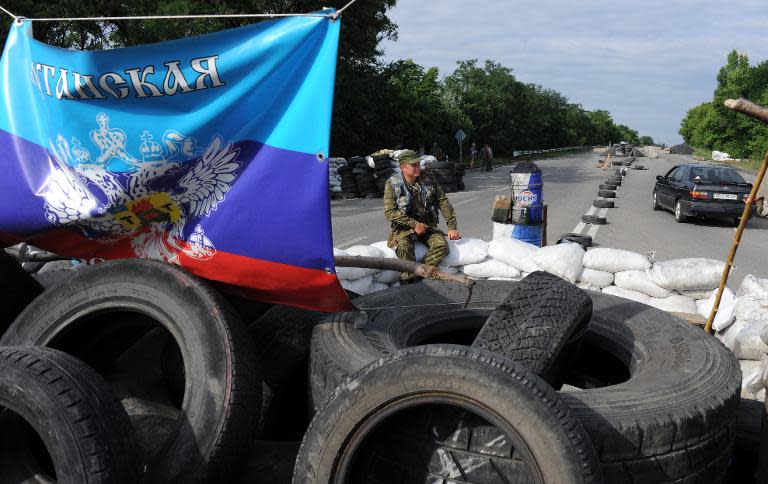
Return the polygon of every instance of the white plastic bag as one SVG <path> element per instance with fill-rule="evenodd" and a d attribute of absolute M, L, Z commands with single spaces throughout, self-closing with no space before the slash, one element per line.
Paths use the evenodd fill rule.
<path fill-rule="evenodd" d="M 734 321 L 734 316 L 736 301 L 735 296 L 731 290 L 726 287 L 723 292 L 716 316 L 712 326 L 715 331 L 719 331 L 724 329 Z M 708 318 L 712 310 L 717 294 L 713 293 L 711 297 L 703 304 L 699 305 L 699 313 L 703 318 Z"/>
<path fill-rule="evenodd" d="M 602 290 L 603 293 L 612 295 L 635 301 L 640 302 L 645 304 L 649 304 L 650 300 L 649 296 L 640 292 L 625 289 L 615 286 L 609 286 Z"/>
<path fill-rule="evenodd" d="M 477 264 L 471 264 L 467 265 L 462 268 L 463 273 L 472 278 L 497 278 L 497 277 L 513 279 L 519 279 L 521 274 L 519 270 L 498 260 L 491 259 Z"/>
<path fill-rule="evenodd" d="M 670 290 L 706 290 L 718 287 L 725 265 L 723 261 L 701 258 L 686 258 L 655 263 L 648 271 L 651 280 L 657 285 Z"/>
<path fill-rule="evenodd" d="M 625 250 L 608 248 L 595 248 L 587 251 L 584 257 L 583 265 L 591 269 L 600 270 L 613 273 L 630 270 L 644 270 L 651 265 L 647 257 L 641 254 Z"/>
<path fill-rule="evenodd" d="M 748 324 L 738 332 L 733 341 L 733 345 L 732 350 L 737 358 L 741 360 L 760 360 L 763 354 L 768 353 L 768 347 L 760 336 L 768 325 L 768 320 L 760 320 L 754 321 Z"/>
<path fill-rule="evenodd" d="M 749 273 L 742 281 L 737 290 L 737 297 L 750 296 L 760 299 L 768 299 L 768 279 L 760 279 Z"/>
<path fill-rule="evenodd" d="M 718 339 L 727 347 L 732 351 L 734 347 L 736 339 L 740 331 L 749 326 L 752 322 L 737 320 L 723 330 L 715 332 L 715 337 Z"/>
<path fill-rule="evenodd" d="M 534 261 L 535 254 L 541 249 L 537 246 L 515 239 L 501 239 L 492 241 L 488 247 L 488 254 L 493 258 L 501 261 L 524 272 L 534 272 L 540 269 Z"/>
<path fill-rule="evenodd" d="M 595 287 L 602 288 L 610 286 L 614 281 L 614 274 L 610 272 L 592 269 L 584 267 L 577 281 L 583 282 Z"/>
<path fill-rule="evenodd" d="M 739 296 L 736 302 L 734 314 L 736 320 L 755 321 L 762 319 L 768 319 L 768 300 L 762 299 L 763 300 L 750 296 Z"/>
<path fill-rule="evenodd" d="M 449 252 L 440 264 L 450 266 L 461 266 L 480 263 L 486 259 L 488 255 L 487 249 L 489 244 L 483 240 L 471 238 L 467 238 L 454 241 L 448 240 Z"/>
<path fill-rule="evenodd" d="M 583 268 L 582 262 L 584 257 L 584 250 L 579 244 L 558 244 L 544 247 L 537 251 L 534 257 L 534 261 L 541 269 L 564 279 L 572 283 L 575 283 Z"/>
<path fill-rule="evenodd" d="M 653 298 L 665 298 L 671 295 L 671 291 L 658 286 L 650 278 L 644 270 L 631 270 L 629 271 L 622 271 L 615 274 L 614 284 L 619 287 L 644 293 Z"/>
<path fill-rule="evenodd" d="M 692 298 L 681 295 L 673 295 L 662 298 L 651 297 L 649 305 L 668 312 L 679 313 L 697 314 L 697 304 Z"/>

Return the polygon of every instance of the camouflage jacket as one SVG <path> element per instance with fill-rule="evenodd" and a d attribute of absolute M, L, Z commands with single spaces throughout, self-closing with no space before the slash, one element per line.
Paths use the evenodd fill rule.
<path fill-rule="evenodd" d="M 439 222 L 438 208 L 445 219 L 449 230 L 457 230 L 457 221 L 454 210 L 442 188 L 432 175 L 423 171 L 418 180 L 412 186 L 404 181 L 401 174 L 397 173 L 391 176 L 385 185 L 384 198 L 384 210 L 386 219 L 392 223 L 393 230 L 406 230 L 411 229 L 419 222 L 436 229 Z"/>

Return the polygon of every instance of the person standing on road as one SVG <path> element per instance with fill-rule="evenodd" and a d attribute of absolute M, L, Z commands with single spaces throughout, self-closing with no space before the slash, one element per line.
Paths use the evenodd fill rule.
<path fill-rule="evenodd" d="M 434 142 L 431 149 L 431 155 L 432 155 L 439 161 L 445 161 L 445 154 L 441 147 L 439 146 L 437 142 Z"/>
<path fill-rule="evenodd" d="M 470 150 L 470 172 L 474 171 L 475 162 L 477 158 L 478 152 L 477 147 L 475 142 L 474 141 L 471 145 Z"/>
<path fill-rule="evenodd" d="M 491 148 L 486 142 L 480 152 L 480 155 L 483 166 L 483 171 L 488 171 L 488 172 L 492 171 L 493 165 L 493 153 Z"/>
<path fill-rule="evenodd" d="M 396 251 L 398 257 L 405 260 L 415 261 L 415 242 L 420 241 L 428 247 L 423 263 L 437 267 L 446 256 L 449 250 L 445 235 L 438 227 L 439 221 L 439 213 L 442 213 L 448 227 L 448 238 L 452 240 L 460 240 L 460 234 L 457 228 L 457 219 L 453 208 L 442 188 L 433 175 L 422 171 L 419 157 L 413 150 L 406 150 L 400 156 L 399 160 L 401 172 L 393 174 L 386 183 L 384 193 L 384 215 L 391 224 L 391 231 L 388 241 L 388 246 Z M 401 273 L 401 282 L 406 283 L 417 282 L 419 278 L 408 273 Z"/>

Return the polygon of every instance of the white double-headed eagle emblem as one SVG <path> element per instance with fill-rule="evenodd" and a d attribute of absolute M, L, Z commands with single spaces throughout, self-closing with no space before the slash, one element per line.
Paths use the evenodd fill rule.
<path fill-rule="evenodd" d="M 53 164 L 50 176 L 41 194 L 45 201 L 46 217 L 52 224 L 77 228 L 87 236 L 108 244 L 129 236 L 135 257 L 156 259 L 178 264 L 180 252 L 195 259 L 207 259 L 215 255 L 215 248 L 199 223 L 201 218 L 209 215 L 225 197 L 239 173 L 241 162 L 236 159 L 240 151 L 216 135 L 201 153 L 196 140 L 171 129 L 165 132 L 160 143 L 155 142 L 150 132 L 144 131 L 138 157 L 131 156 L 127 148 L 127 137 L 124 131 L 110 127 L 108 115 L 102 113 L 97 116 L 98 127 L 90 132 L 90 139 L 100 150 L 95 160 L 77 138 L 66 139 L 62 134 L 50 142 Z"/>

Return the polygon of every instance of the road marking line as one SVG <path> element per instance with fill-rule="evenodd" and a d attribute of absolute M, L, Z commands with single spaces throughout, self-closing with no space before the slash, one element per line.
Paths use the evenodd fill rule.
<path fill-rule="evenodd" d="M 591 229 L 588 231 L 588 235 L 594 239 L 594 238 L 600 227 L 600 225 L 593 225 Z"/>
<path fill-rule="evenodd" d="M 474 197 L 469 199 L 454 203 L 451 204 L 455 207 L 478 199 L 478 197 Z"/>
<path fill-rule="evenodd" d="M 579 235 L 582 231 L 586 226 L 587 225 L 583 222 L 579 222 L 576 227 L 571 231 L 574 233 L 579 233 Z"/>
<path fill-rule="evenodd" d="M 344 242 L 340 244 L 339 248 L 349 247 L 358 242 L 365 240 L 369 238 L 368 236 L 362 236 Z"/>
<path fill-rule="evenodd" d="M 505 187 L 498 188 L 493 191 L 498 192 L 510 189 L 510 187 L 508 186 L 503 186 Z"/>

